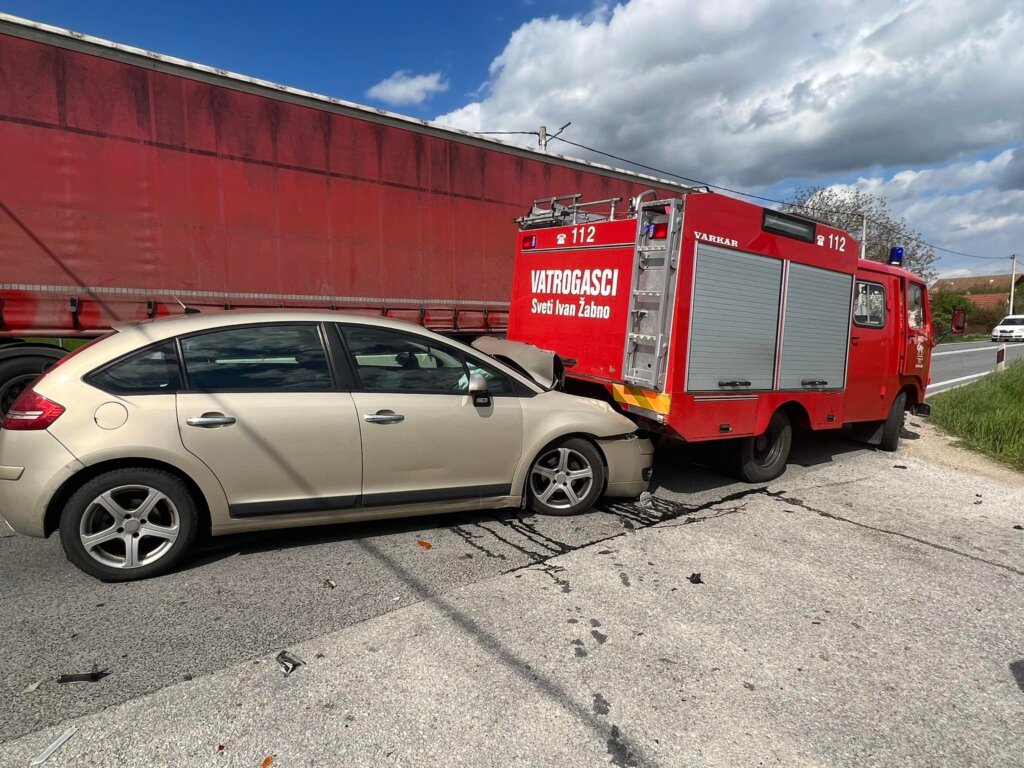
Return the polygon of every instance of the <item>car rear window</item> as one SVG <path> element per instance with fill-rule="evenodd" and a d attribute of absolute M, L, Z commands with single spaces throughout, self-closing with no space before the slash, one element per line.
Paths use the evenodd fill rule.
<path fill-rule="evenodd" d="M 122 394 L 159 394 L 174 393 L 181 389 L 181 380 L 176 350 L 173 341 L 168 341 L 133 354 L 103 368 L 85 379 L 91 384 L 109 393 Z"/>
<path fill-rule="evenodd" d="M 332 390 L 333 383 L 327 358 L 318 325 L 262 325 L 230 328 L 184 337 L 180 340 L 189 389 L 203 391 L 313 391 Z"/>

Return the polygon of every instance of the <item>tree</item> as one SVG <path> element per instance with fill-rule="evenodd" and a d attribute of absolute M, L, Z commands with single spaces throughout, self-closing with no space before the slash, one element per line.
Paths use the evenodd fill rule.
<path fill-rule="evenodd" d="M 904 248 L 904 266 L 930 283 L 938 276 L 935 267 L 936 257 L 933 248 L 924 243 L 919 233 L 911 229 L 903 217 L 897 219 L 890 210 L 885 197 L 849 187 L 831 188 L 817 186 L 800 189 L 787 202 L 783 210 L 811 217 L 848 232 L 859 240 L 861 236 L 863 217 L 867 217 L 866 258 L 884 263 L 888 261 L 891 248 L 899 246 Z"/>

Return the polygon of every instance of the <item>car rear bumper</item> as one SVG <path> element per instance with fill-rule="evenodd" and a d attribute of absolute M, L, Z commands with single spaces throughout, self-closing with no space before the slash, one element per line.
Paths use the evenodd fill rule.
<path fill-rule="evenodd" d="M 611 497 L 635 497 L 648 488 L 653 460 L 654 448 L 650 440 L 631 435 L 624 438 L 601 440 L 597 441 L 607 461 L 608 471 L 607 484 L 605 495 Z"/>
<path fill-rule="evenodd" d="M 52 496 L 65 481 L 84 467 L 55 437 L 45 430 L 33 431 L 0 431 L 0 514 L 16 533 L 37 537 L 45 537 L 45 510 Z"/>

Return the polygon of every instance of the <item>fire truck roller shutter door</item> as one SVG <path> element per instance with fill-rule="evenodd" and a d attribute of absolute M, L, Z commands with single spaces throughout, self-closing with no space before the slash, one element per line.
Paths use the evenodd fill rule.
<path fill-rule="evenodd" d="M 773 389 L 781 288 L 782 262 L 777 259 L 699 244 L 696 257 L 687 381 L 688 391 L 730 391 L 769 390 Z"/>
<path fill-rule="evenodd" d="M 847 355 L 849 345 L 850 304 L 853 276 L 800 264 L 792 263 L 789 268 L 780 375 L 780 389 L 787 390 L 840 389 L 845 385 Z"/>

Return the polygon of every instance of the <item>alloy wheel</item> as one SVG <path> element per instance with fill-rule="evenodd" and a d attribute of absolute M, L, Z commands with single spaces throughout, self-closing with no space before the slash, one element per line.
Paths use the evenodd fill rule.
<path fill-rule="evenodd" d="M 533 465 L 530 475 L 530 484 L 532 493 L 537 500 L 555 509 L 569 509 L 579 504 L 590 493 L 594 480 L 594 472 L 589 460 L 581 453 L 573 449 L 565 447 L 557 447 L 543 454 Z"/>
<path fill-rule="evenodd" d="M 180 528 L 180 518 L 177 508 L 167 495 L 157 489 L 144 485 L 123 485 L 104 492 L 91 501 L 81 519 L 79 534 L 84 549 L 94 559 L 105 566 L 124 569 L 136 568 L 154 563 L 168 553 L 177 539 Z"/>

